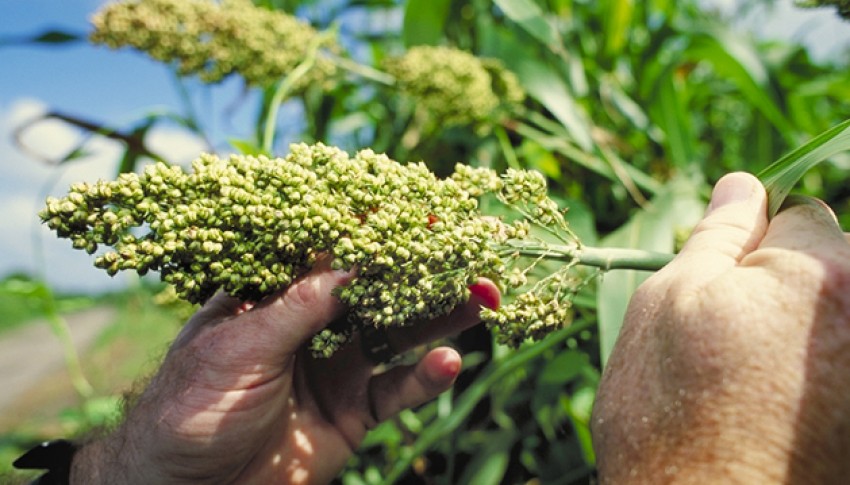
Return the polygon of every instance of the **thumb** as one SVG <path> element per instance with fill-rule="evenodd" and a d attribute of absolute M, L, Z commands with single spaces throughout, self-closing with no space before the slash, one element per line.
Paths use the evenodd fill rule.
<path fill-rule="evenodd" d="M 294 354 L 301 345 L 344 313 L 344 304 L 331 294 L 333 289 L 349 283 L 355 274 L 350 271 L 332 270 L 329 264 L 319 263 L 311 271 L 297 279 L 294 283 L 281 293 L 263 300 L 250 311 L 240 316 L 249 326 L 260 328 L 266 340 L 282 355 Z"/>
<path fill-rule="evenodd" d="M 814 198 L 802 196 L 790 196 L 785 201 L 777 214 L 771 222 L 766 234 L 760 244 L 760 248 L 774 247 L 802 251 L 829 259 L 839 258 L 846 261 L 849 247 L 845 236 L 837 222 L 836 216 L 824 202 Z"/>
<path fill-rule="evenodd" d="M 766 207 L 767 199 L 766 192 L 760 181 L 752 175 L 740 172 L 726 175 L 718 181 L 714 188 L 706 215 L 696 227 L 681 251 L 665 269 L 673 274 L 687 274 L 689 279 L 698 283 L 712 279 L 735 265 L 747 254 L 756 248 L 766 232 L 768 224 Z"/>
<path fill-rule="evenodd" d="M 331 293 L 335 287 L 347 284 L 353 278 L 353 273 L 332 270 L 329 264 L 320 263 L 283 291 L 267 297 L 254 305 L 246 305 L 238 300 L 223 294 L 218 294 L 193 316 L 178 336 L 173 347 L 178 348 L 193 344 L 213 356 L 215 361 L 224 362 L 279 362 L 294 354 L 302 344 L 344 312 L 344 305 Z"/>

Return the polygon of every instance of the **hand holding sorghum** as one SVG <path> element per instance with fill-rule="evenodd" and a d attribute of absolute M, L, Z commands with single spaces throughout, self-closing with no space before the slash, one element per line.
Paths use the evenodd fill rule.
<path fill-rule="evenodd" d="M 332 289 L 351 281 L 352 273 L 330 268 L 326 258 L 282 291 L 269 296 L 250 308 L 240 301 L 219 292 L 184 327 L 147 389 L 134 401 L 122 424 L 108 435 L 86 445 L 75 455 L 71 477 L 72 484 L 234 483 L 247 484 L 323 484 L 333 480 L 371 427 L 405 409 L 425 403 L 452 385 L 461 368 L 460 356 L 452 348 L 440 347 L 430 350 L 414 365 L 397 366 L 381 373 L 356 341 L 328 358 L 315 358 L 306 347 L 312 335 L 345 314 L 346 307 L 332 295 Z M 498 306 L 499 294 L 492 282 L 478 279 L 472 286 L 473 297 L 450 314 L 423 326 L 389 329 L 386 336 L 392 348 L 401 351 L 432 342 L 478 323 L 480 306 Z"/>

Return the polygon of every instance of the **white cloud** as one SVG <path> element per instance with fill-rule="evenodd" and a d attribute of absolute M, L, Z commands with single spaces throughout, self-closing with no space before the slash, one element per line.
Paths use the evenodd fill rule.
<path fill-rule="evenodd" d="M 122 151 L 120 144 L 102 137 L 90 137 L 85 146 L 88 156 L 59 166 L 52 166 L 22 152 L 12 139 L 12 134 L 17 127 L 42 115 L 48 109 L 39 100 L 19 99 L 8 105 L 0 105 L 0 205 L 2 212 L 0 219 L 0 277 L 14 271 L 22 271 L 32 274 L 43 274 L 51 284 L 59 290 L 94 291 L 119 288 L 126 279 L 118 277 L 114 280 L 92 266 L 93 258 L 84 252 L 72 249 L 68 240 L 60 240 L 45 227 L 41 226 L 37 216 L 46 195 L 60 196 L 65 194 L 69 185 L 75 182 L 114 178 Z M 50 158 L 60 157 L 83 140 L 87 135 L 59 121 L 44 121 L 24 132 L 23 141 L 30 150 Z M 175 128 L 155 128 L 149 135 L 148 141 L 152 149 L 170 161 L 185 163 L 195 158 L 203 149 L 203 145 L 195 136 Z"/>
<path fill-rule="evenodd" d="M 160 128 L 156 127 L 149 133 L 148 146 L 153 152 L 162 156 L 171 163 L 186 165 L 193 160 L 197 158 L 203 152 L 207 152 L 210 150 L 203 141 L 196 136 L 181 130 Z"/>

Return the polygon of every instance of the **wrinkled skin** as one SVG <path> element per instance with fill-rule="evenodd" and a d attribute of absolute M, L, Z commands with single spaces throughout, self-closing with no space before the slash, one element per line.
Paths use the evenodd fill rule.
<path fill-rule="evenodd" d="M 74 459 L 71 484 L 230 484 L 325 484 L 336 476 L 371 427 L 404 409 L 424 403 L 450 387 L 460 370 L 460 356 L 451 348 L 441 347 L 428 351 L 417 364 L 377 373 L 356 341 L 329 359 L 314 359 L 305 348 L 312 336 L 346 311 L 331 293 L 332 288 L 347 282 L 351 276 L 322 266 L 307 274 L 282 293 L 268 298 L 251 309 L 231 298 L 218 294 L 189 321 L 167 354 L 163 364 L 122 425 L 115 432 L 84 447 Z M 472 287 L 473 296 L 467 304 L 441 320 L 395 330 L 388 336 L 394 349 L 403 351 L 477 324 L 480 305 L 498 306 L 499 293 L 491 281 L 482 280 Z"/>
<path fill-rule="evenodd" d="M 716 185 L 707 214 L 675 260 L 644 283 L 631 301 L 621 333 L 603 376 L 594 410 L 592 425 L 601 483 L 621 484 L 640 483 L 845 483 L 850 473 L 850 298 L 850 246 L 828 207 L 813 199 L 793 198 L 773 220 L 767 221 L 765 191 L 755 177 L 739 173 L 726 176 Z"/>

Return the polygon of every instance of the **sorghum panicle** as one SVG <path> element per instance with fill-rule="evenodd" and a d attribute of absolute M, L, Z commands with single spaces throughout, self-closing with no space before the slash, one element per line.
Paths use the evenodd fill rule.
<path fill-rule="evenodd" d="M 291 15 L 258 7 L 248 0 L 224 0 L 219 3 L 206 0 L 129 0 L 109 4 L 96 13 L 92 19 L 95 29 L 90 38 L 92 42 L 115 48 L 129 46 L 144 52 L 156 60 L 176 64 L 180 75 L 198 75 L 204 82 L 215 83 L 234 73 L 241 75 L 248 84 L 265 86 L 278 81 L 306 58 L 309 45 L 319 34 L 313 27 Z M 323 58 L 319 58 L 310 74 L 300 81 L 300 87 L 327 81 L 335 72 L 334 64 Z M 336 49 L 335 43 L 329 38 L 320 47 Z"/>
<path fill-rule="evenodd" d="M 396 79 L 400 91 L 416 100 L 417 105 L 442 125 L 486 125 L 498 120 L 499 116 L 523 102 L 524 92 L 515 75 L 509 71 L 497 59 L 481 59 L 468 52 L 456 48 L 441 46 L 417 46 L 411 48 L 402 55 L 388 58 L 383 65 L 384 69 Z"/>
<path fill-rule="evenodd" d="M 235 155 L 225 158 L 207 154 L 194 161 L 190 171 L 160 163 L 148 165 L 142 174 L 124 173 L 115 180 L 73 185 L 66 197 L 48 199 L 40 218 L 61 237 L 70 238 L 74 246 L 95 254 L 101 245 L 112 248 L 96 256 L 95 265 L 113 275 L 121 270 L 155 271 L 187 301 L 202 302 L 220 289 L 241 299 L 256 301 L 285 287 L 327 254 L 335 268 L 357 271 L 353 280 L 336 293 L 350 308 L 348 324 L 323 330 L 313 342 L 314 352 L 329 356 L 363 324 L 378 327 L 402 326 L 443 316 L 469 298 L 468 286 L 484 275 L 502 283 L 504 288 L 525 286 L 529 269 L 519 270 L 520 258 L 506 243 L 529 237 L 529 222 L 521 218 L 511 224 L 479 213 L 478 197 L 491 193 L 530 212 L 549 215 L 544 178 L 535 172 L 512 171 L 500 178 L 493 170 L 458 165 L 453 176 L 440 180 L 422 163 L 402 164 L 366 149 L 352 157 L 339 149 L 322 145 L 296 144 L 285 158 Z M 554 295 L 564 293 L 565 279 L 537 282 L 532 292 L 497 311 L 486 312 L 485 321 L 495 327 L 501 342 L 516 344 L 529 337 L 536 338 L 567 323 L 569 306 Z"/>

